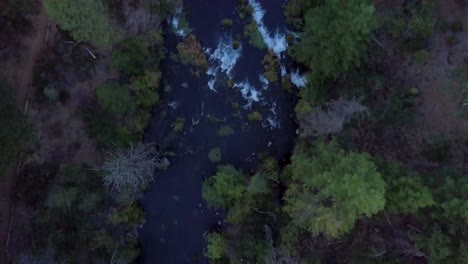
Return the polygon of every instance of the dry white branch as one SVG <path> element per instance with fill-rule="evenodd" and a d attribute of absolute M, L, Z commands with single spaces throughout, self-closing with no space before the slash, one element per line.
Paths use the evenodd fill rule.
<path fill-rule="evenodd" d="M 268 242 L 270 247 L 270 251 L 265 257 L 265 263 L 268 264 L 299 264 L 303 263 L 300 260 L 295 257 L 289 255 L 288 253 L 281 250 L 276 249 L 273 244 L 272 232 L 268 225 L 265 225 L 264 230 L 265 228 L 266 239 Z"/>
<path fill-rule="evenodd" d="M 308 113 L 302 117 L 302 128 L 304 136 L 319 136 L 339 133 L 343 128 L 346 123 L 348 123 L 355 114 L 362 116 L 367 113 L 368 109 L 364 106 L 356 99 L 349 100 L 340 98 L 340 99 L 332 101 L 320 106 L 315 107 Z"/>
<path fill-rule="evenodd" d="M 132 146 L 127 150 L 116 148 L 111 152 L 105 152 L 110 156 L 101 169 L 105 174 L 104 184 L 107 189 L 114 192 L 135 192 L 143 190 L 148 186 L 149 182 L 153 181 L 154 168 L 166 165 L 167 161 L 166 159 L 161 159 L 158 152 L 153 144 L 139 144 L 136 146 Z"/>

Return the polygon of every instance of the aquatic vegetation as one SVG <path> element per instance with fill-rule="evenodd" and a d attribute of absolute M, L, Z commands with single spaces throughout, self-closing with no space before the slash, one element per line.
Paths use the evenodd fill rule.
<path fill-rule="evenodd" d="M 249 113 L 248 116 L 247 115 L 249 121 L 261 121 L 262 119 L 262 114 L 260 112 L 256 111 L 253 111 Z"/>
<path fill-rule="evenodd" d="M 219 148 L 213 148 L 209 150 L 208 157 L 211 162 L 216 163 L 220 162 L 222 160 L 222 156 L 221 149 Z"/>
<path fill-rule="evenodd" d="M 232 45 L 234 50 L 235 48 L 235 50 L 239 49 L 240 45 L 241 45 L 240 41 L 235 40 L 235 42 L 234 40 Z"/>
<path fill-rule="evenodd" d="M 267 48 L 267 46 L 264 41 L 262 36 L 258 30 L 258 28 L 254 20 L 253 22 L 246 26 L 245 30 L 244 31 L 244 36 L 249 38 L 249 44 L 259 49 L 263 49 Z"/>
<path fill-rule="evenodd" d="M 223 19 L 221 22 L 222 27 L 227 28 L 232 27 L 233 23 L 232 19 Z"/>
<path fill-rule="evenodd" d="M 234 81 L 232 79 L 228 79 L 226 82 L 226 86 L 229 88 L 232 88 L 234 85 Z"/>
<path fill-rule="evenodd" d="M 173 17 L 171 21 L 172 29 L 174 33 L 180 37 L 186 37 L 191 31 L 188 21 L 184 12 L 182 8 L 179 8 L 176 13 Z"/>
<path fill-rule="evenodd" d="M 206 55 L 202 50 L 202 47 L 200 43 L 194 35 L 190 34 L 185 38 L 183 42 L 182 42 L 177 45 L 177 49 L 179 53 L 179 58 L 183 64 L 189 64 L 195 66 L 204 70 L 208 69 L 208 63 Z"/>
<path fill-rule="evenodd" d="M 262 63 L 264 66 L 265 73 L 264 74 L 265 78 L 271 83 L 277 82 L 279 78 L 279 68 L 280 70 L 279 60 L 277 56 L 270 50 L 265 56 L 263 60 L 262 59 Z"/>
<path fill-rule="evenodd" d="M 182 132 L 186 122 L 185 118 L 180 117 L 175 120 L 175 121 L 172 125 L 173 130 L 177 133 L 178 133 Z"/>
<path fill-rule="evenodd" d="M 282 88 L 287 91 L 290 92 L 294 91 L 293 90 L 293 86 L 294 86 L 292 82 L 291 81 L 290 75 L 288 74 L 286 74 L 282 79 Z"/>
<path fill-rule="evenodd" d="M 228 125 L 224 125 L 220 127 L 217 133 L 218 133 L 219 136 L 228 136 L 234 134 L 234 130 L 229 126 Z"/>

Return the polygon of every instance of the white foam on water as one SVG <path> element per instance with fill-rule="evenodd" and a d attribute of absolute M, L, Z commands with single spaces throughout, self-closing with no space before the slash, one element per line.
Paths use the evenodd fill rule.
<path fill-rule="evenodd" d="M 249 102 L 248 103 L 245 107 L 247 108 L 251 106 L 252 102 L 259 102 L 261 99 L 261 92 L 257 90 L 256 89 L 256 88 L 247 81 L 239 83 L 235 83 L 233 87 L 236 88 L 240 88 L 241 93 L 243 98 L 247 100 Z"/>
<path fill-rule="evenodd" d="M 285 66 L 281 64 L 280 67 L 281 77 L 284 77 L 287 73 L 286 67 Z"/>
<path fill-rule="evenodd" d="M 291 81 L 296 87 L 301 88 L 306 86 L 307 82 L 307 81 L 304 76 L 300 75 L 299 70 L 294 71 L 296 72 L 291 72 L 290 77 Z"/>
<path fill-rule="evenodd" d="M 180 24 L 180 17 L 184 15 L 182 12 L 183 12 L 183 8 L 182 7 L 178 7 L 176 10 L 175 14 L 170 21 L 172 26 L 173 31 L 177 36 L 182 37 L 186 37 L 191 31 L 191 30 L 186 28 L 182 28 Z"/>
<path fill-rule="evenodd" d="M 262 84 L 262 86 L 263 90 L 267 90 L 269 87 L 269 82 L 267 78 L 262 74 L 259 75 L 259 80 Z"/>
<path fill-rule="evenodd" d="M 171 101 L 173 102 L 169 102 L 168 105 L 170 107 L 173 109 L 176 109 L 179 105 L 180 103 L 176 101 Z"/>
<path fill-rule="evenodd" d="M 279 119 L 275 116 L 269 115 L 266 119 L 262 124 L 263 127 L 269 127 L 271 129 L 276 129 L 281 127 L 281 125 Z"/>
<path fill-rule="evenodd" d="M 230 75 L 238 60 L 241 57 L 242 47 L 239 47 L 237 50 L 233 48 L 233 43 L 232 38 L 229 38 L 222 40 L 218 43 L 217 48 L 212 53 L 210 49 L 205 49 L 205 51 L 209 56 L 211 62 L 216 64 L 208 70 L 207 74 L 214 75 L 209 73 L 216 73 L 219 69 L 226 74 Z"/>
<path fill-rule="evenodd" d="M 288 45 L 285 34 L 280 33 L 278 29 L 273 35 L 272 35 L 265 25 L 263 21 L 266 12 L 257 0 L 248 0 L 253 9 L 253 17 L 258 27 L 258 30 L 262 36 L 265 43 L 269 49 L 273 50 L 274 53 L 278 55 L 283 52 L 287 50 Z"/>
<path fill-rule="evenodd" d="M 217 92 L 217 91 L 214 86 L 215 86 L 216 79 L 210 79 L 208 83 L 208 85 L 210 89 L 211 90 L 215 92 Z"/>

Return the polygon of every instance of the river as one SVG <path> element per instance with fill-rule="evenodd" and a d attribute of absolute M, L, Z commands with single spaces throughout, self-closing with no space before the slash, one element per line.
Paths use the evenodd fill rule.
<path fill-rule="evenodd" d="M 240 49 L 236 50 L 232 49 L 232 39 L 239 34 L 243 35 L 244 27 L 251 18 L 240 19 L 236 10 L 237 0 L 186 0 L 184 9 L 192 34 L 197 36 L 209 58 L 209 70 L 198 78 L 189 72 L 191 68 L 167 58 L 162 64 L 163 79 L 173 88 L 170 92 L 165 93 L 161 90 L 161 101 L 154 111 L 153 118 L 145 136 L 145 141 L 161 143 L 177 155 L 169 158 L 171 164 L 166 171 L 156 171 L 155 182 L 141 200 L 146 214 L 146 223 L 139 232 L 142 248 L 140 262 L 146 264 L 167 264 L 204 263 L 208 261 L 203 257 L 204 243 L 203 235 L 206 231 L 219 228 L 223 225 L 224 215 L 222 211 L 208 209 L 201 196 L 203 180 L 215 173 L 217 165 L 230 163 L 248 173 L 258 168 L 261 163 L 260 154 L 267 154 L 279 160 L 287 159 L 294 144 L 296 129 L 294 114 L 295 94 L 286 92 L 279 84 L 268 84 L 262 76 L 263 66 L 261 62 L 267 51 L 252 47 L 244 37 Z M 287 31 L 283 15 L 283 1 L 261 0 L 250 1 L 255 8 L 254 18 L 260 26 L 260 31 L 265 42 L 281 58 L 284 65 L 288 65 L 285 55 L 286 46 L 285 35 Z M 183 40 L 169 28 L 173 23 L 169 22 L 166 36 L 166 46 L 168 50 L 177 53 L 176 44 Z M 222 162 L 214 163 L 207 157 L 211 148 L 221 148 Z M 174 136 L 172 125 L 177 118 L 185 118 L 184 130 Z M 221 125 L 228 125 L 234 130 L 234 134 L 222 137 L 217 134 Z M 259 111 L 262 115 L 262 121 L 249 121 L 246 116 L 252 111 Z M 233 19 L 233 28 L 223 29 L 220 23 L 223 18 Z M 224 84 L 229 77 L 235 82 L 234 88 L 226 88 Z M 239 111 L 233 109 L 233 103 L 239 105 Z"/>

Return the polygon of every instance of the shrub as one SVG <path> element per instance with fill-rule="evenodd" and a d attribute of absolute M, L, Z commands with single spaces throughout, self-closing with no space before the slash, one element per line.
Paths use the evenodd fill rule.
<path fill-rule="evenodd" d="M 233 23 L 234 22 L 230 19 L 223 19 L 221 22 L 222 27 L 228 28 L 226 27 L 232 27 Z"/>
<path fill-rule="evenodd" d="M 208 156 L 211 162 L 216 163 L 220 162 L 222 159 L 221 149 L 219 148 L 213 148 L 209 150 Z"/>
<path fill-rule="evenodd" d="M 185 38 L 183 42 L 179 43 L 177 46 L 177 51 L 178 49 L 180 59 L 183 64 L 189 64 L 205 70 L 208 68 L 208 64 L 206 54 L 202 51 L 202 47 L 200 43 L 194 35 L 190 34 Z"/>
<path fill-rule="evenodd" d="M 221 234 L 217 233 L 208 233 L 210 234 L 205 234 L 205 239 L 207 243 L 207 247 L 205 252 L 204 253 L 205 256 L 212 261 L 220 259 L 225 255 L 225 251 L 227 250 L 227 241 Z"/>
<path fill-rule="evenodd" d="M 130 97 L 129 88 L 126 86 L 115 84 L 105 83 L 96 88 L 96 95 L 102 108 L 106 111 L 117 117 L 119 117 L 125 114 L 135 110 L 136 106 L 134 100 Z"/>
<path fill-rule="evenodd" d="M 256 111 L 255 111 L 248 113 L 248 120 L 251 121 L 260 121 L 262 120 L 262 116 L 260 112 Z"/>
<path fill-rule="evenodd" d="M 142 74 L 144 71 L 151 63 L 150 58 L 152 57 L 148 49 L 146 42 L 141 38 L 135 37 L 124 40 L 120 47 L 113 52 L 112 57 L 112 66 L 121 71 L 125 74 L 129 76 L 134 76 Z"/>
<path fill-rule="evenodd" d="M 89 0 L 83 0 L 79 1 L 73 0 L 45 0 L 43 4 L 49 16 L 63 29 L 70 32 L 74 39 L 90 43 L 100 47 L 109 48 L 118 40 L 118 33 L 110 24 L 108 16 L 104 6 L 101 1 Z"/>

